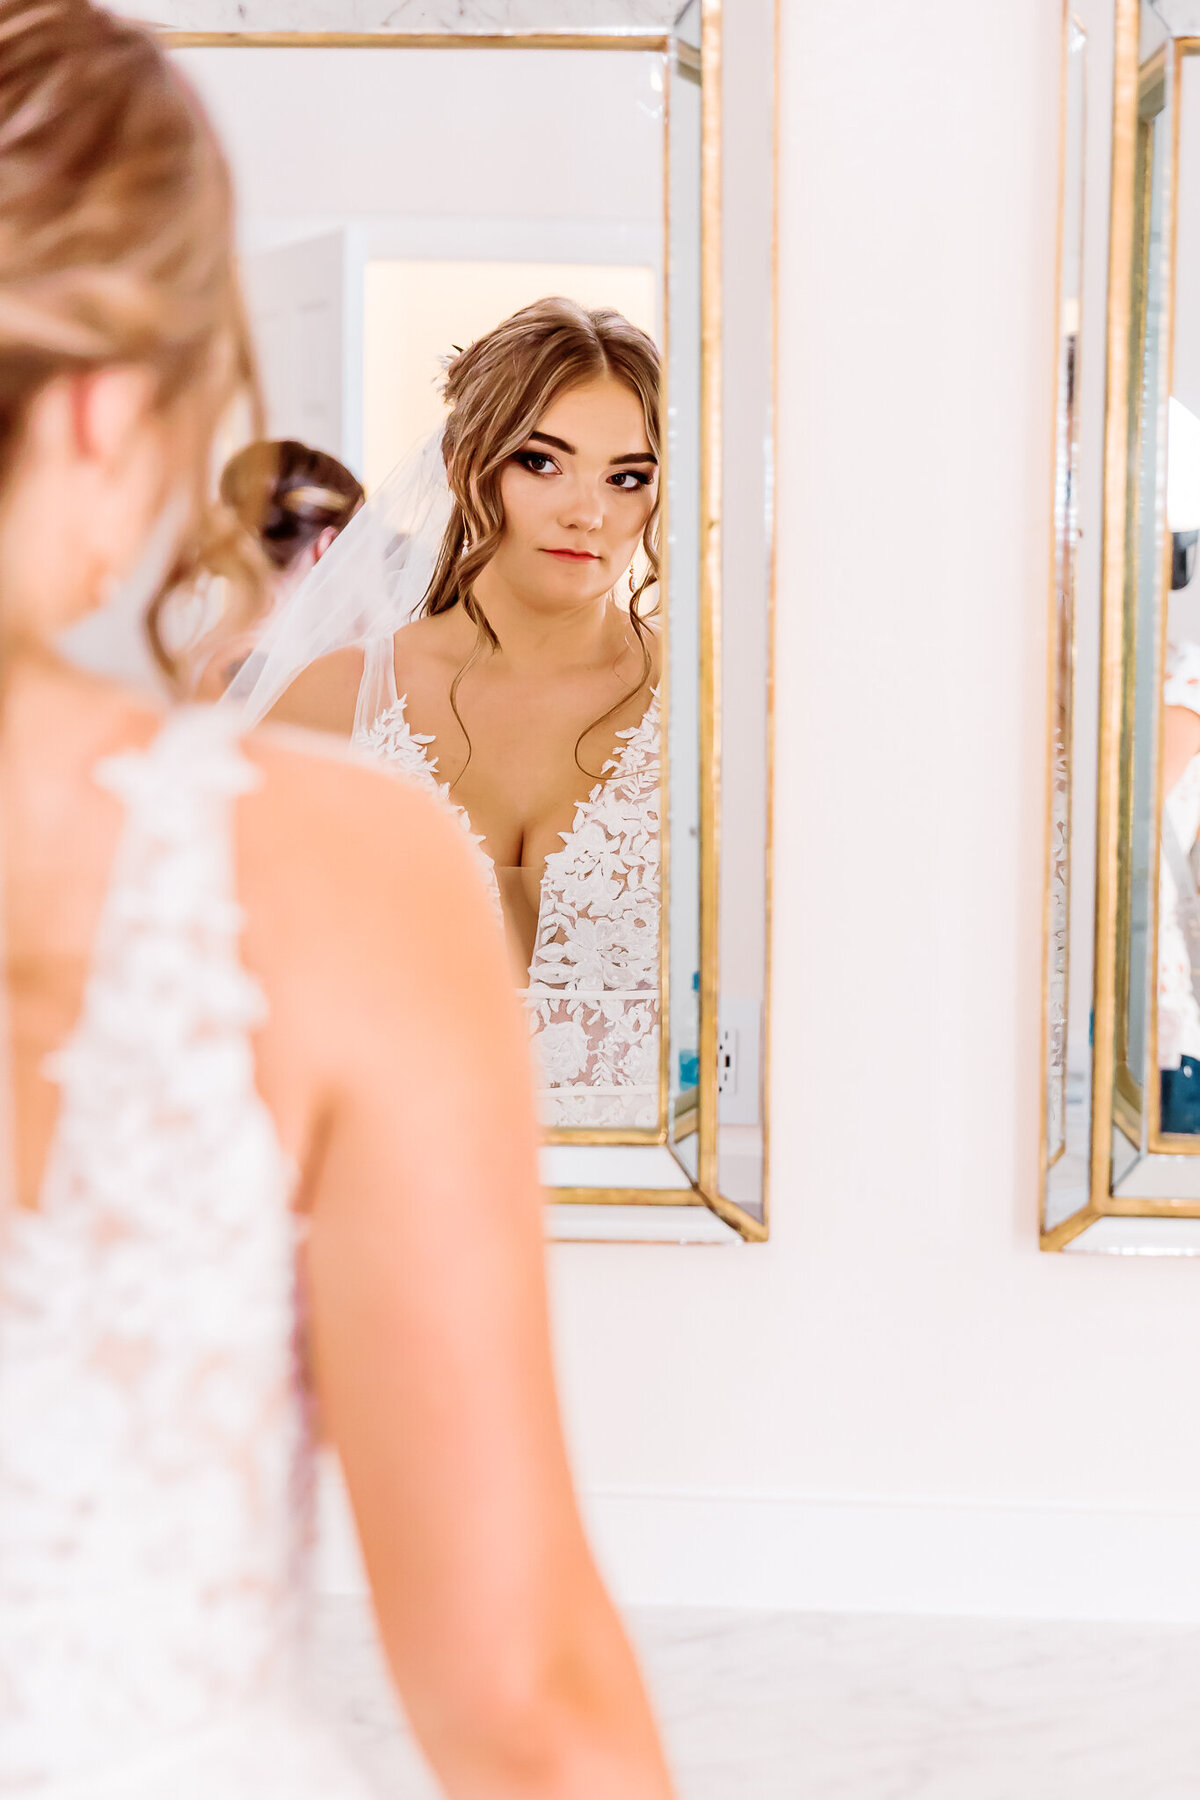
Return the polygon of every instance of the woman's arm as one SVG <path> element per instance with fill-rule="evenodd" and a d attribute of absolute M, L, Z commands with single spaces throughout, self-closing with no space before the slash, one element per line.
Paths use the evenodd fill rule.
<path fill-rule="evenodd" d="M 387 1656 L 416 1732 L 452 1800 L 668 1800 L 670 1786 L 639 1672 L 585 1541 L 569 1475 L 552 1376 L 529 1046 L 498 930 L 463 836 L 418 792 L 361 774 L 372 793 L 373 819 L 346 817 L 345 841 L 330 848 L 345 902 L 343 928 L 315 1014 L 334 1032 L 328 1120 L 312 1177 L 308 1267 L 319 1405 L 346 1475 Z"/>

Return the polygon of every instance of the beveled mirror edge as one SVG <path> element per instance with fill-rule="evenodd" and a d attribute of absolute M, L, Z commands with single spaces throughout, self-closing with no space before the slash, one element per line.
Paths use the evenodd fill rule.
<path fill-rule="evenodd" d="M 1044 878 L 1041 941 L 1041 1008 L 1038 1128 L 1039 1160 L 1039 1230 L 1045 1232 L 1050 1174 L 1063 1152 L 1049 1153 L 1049 1082 L 1051 1047 L 1051 952 L 1054 923 L 1054 846 L 1056 755 L 1056 722 L 1060 703 L 1059 604 L 1060 596 L 1058 494 L 1058 442 L 1062 413 L 1062 333 L 1068 143 L 1069 47 L 1073 0 L 1062 0 L 1060 29 L 1059 113 L 1054 292 L 1054 372 L 1052 410 L 1053 472 L 1046 650 L 1046 712 L 1043 847 Z M 1071 745 L 1067 746 L 1068 819 L 1070 815 Z M 1067 837 L 1068 871 L 1071 851 L 1069 825 Z M 1069 1013 L 1069 978 L 1066 989 L 1066 1005 Z"/>
<path fill-rule="evenodd" d="M 680 1237 L 678 1223 L 663 1216 L 682 1207 L 704 1207 L 733 1235 L 748 1242 L 765 1242 L 769 1235 L 771 1033 L 770 1028 L 774 789 L 774 645 L 777 569 L 775 520 L 772 514 L 769 546 L 767 742 L 766 974 L 761 1081 L 763 1160 L 761 1217 L 719 1194 L 715 1179 L 719 976 L 716 966 L 719 836 L 718 780 L 703 786 L 710 817 L 702 815 L 701 850 L 700 1089 L 699 1176 L 689 1193 L 675 1189 L 547 1187 L 550 1220 L 563 1219 L 575 1205 L 605 1220 L 605 1230 L 561 1232 L 574 1241 L 714 1241 L 691 1230 Z M 704 70 L 701 164 L 702 306 L 702 438 L 704 537 L 701 559 L 701 719 L 709 750 L 719 755 L 720 729 L 715 663 L 720 615 L 719 510 L 720 456 L 713 451 L 720 432 L 721 307 L 720 224 L 721 210 L 721 92 L 722 0 L 702 0 L 700 60 Z M 202 31 L 163 23 L 158 30 L 172 48 L 384 47 L 669 50 L 672 32 L 469 32 Z M 778 366 L 779 42 L 782 18 L 779 0 L 770 0 L 773 61 L 771 304 L 771 405 L 773 426 L 777 419 Z M 711 758 L 701 766 L 718 768 Z"/>
<path fill-rule="evenodd" d="M 765 1242 L 770 1236 L 771 992 L 773 908 L 775 770 L 775 637 L 778 535 L 773 508 L 769 523 L 766 730 L 765 961 L 761 1087 L 762 1145 L 761 1217 L 721 1193 L 718 1178 L 718 1050 L 720 994 L 719 939 L 721 817 L 721 734 L 720 669 L 722 602 L 721 392 L 724 342 L 722 315 L 722 37 L 724 21 L 722 0 L 702 0 L 702 305 L 700 703 L 700 768 L 715 771 L 701 791 L 699 1106 L 698 1193 L 713 1212 L 748 1242 Z M 770 0 L 770 35 L 772 59 L 770 373 L 772 460 L 777 452 L 778 392 L 779 109 L 781 4 Z"/>

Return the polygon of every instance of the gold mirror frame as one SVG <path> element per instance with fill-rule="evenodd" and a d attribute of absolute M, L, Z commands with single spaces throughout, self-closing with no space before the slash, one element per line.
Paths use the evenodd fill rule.
<path fill-rule="evenodd" d="M 1162 540 L 1150 556 L 1164 595 L 1169 589 L 1170 538 L 1164 527 L 1165 398 L 1171 387 L 1179 153 L 1179 80 L 1182 58 L 1200 52 L 1200 38 L 1175 32 L 1157 9 L 1150 12 L 1164 42 L 1153 48 L 1143 42 L 1143 0 L 1115 0 L 1112 156 L 1107 309 L 1102 570 L 1092 1073 L 1087 1176 L 1083 1202 L 1065 1217 L 1047 1218 L 1045 1180 L 1042 1189 L 1041 1248 L 1050 1251 L 1170 1254 L 1200 1254 L 1200 1147 L 1161 1133 L 1157 1092 L 1147 1092 L 1131 1051 L 1130 976 L 1134 927 L 1133 814 L 1134 699 L 1137 676 L 1137 612 L 1144 433 L 1153 426 L 1155 528 Z M 1158 833 L 1154 830 L 1144 875 L 1151 903 L 1146 952 L 1146 1033 L 1141 1068 L 1157 1067 L 1157 953 Z M 1151 226 L 1156 120 L 1168 127 L 1162 200 L 1166 279 L 1158 301 L 1150 289 Z M 1165 603 L 1155 615 L 1154 728 L 1141 752 L 1149 758 L 1151 820 L 1158 818 L 1162 663 L 1166 624 Z M 1143 356 L 1151 323 L 1164 349 L 1148 423 L 1142 416 Z"/>
<path fill-rule="evenodd" d="M 699 0 L 699 43 L 696 49 L 664 29 L 602 28 L 474 29 L 467 23 L 452 31 L 409 28 L 401 23 L 350 32 L 255 27 L 255 15 L 286 14 L 293 22 L 303 7 L 239 6 L 239 29 L 221 28 L 230 9 L 219 0 L 159 0 L 161 35 L 172 49 L 225 48 L 553 49 L 676 52 L 682 72 L 701 76 L 700 423 L 699 768 L 709 774 L 700 783 L 699 978 L 699 1076 L 694 1118 L 672 1133 L 678 1143 L 694 1138 L 687 1161 L 673 1150 L 667 1122 L 655 1133 L 547 1132 L 546 1173 L 552 1235 L 575 1240 L 714 1242 L 735 1235 L 755 1243 L 769 1235 L 769 1162 L 770 980 L 775 568 L 774 520 L 767 522 L 766 556 L 769 569 L 766 728 L 765 958 L 759 1112 L 762 1148 L 761 1208 L 746 1206 L 720 1192 L 718 1133 L 720 974 L 721 693 L 723 274 L 722 240 L 724 11 L 722 0 Z M 666 1157 L 674 1169 L 673 1184 L 565 1186 L 555 1180 L 555 1160 L 565 1148 L 588 1144 L 609 1163 L 618 1151 L 635 1167 Z M 775 323 L 777 294 L 778 0 L 768 0 L 776 111 L 771 123 L 771 419 L 775 416 Z M 667 959 L 663 958 L 664 1067 L 671 1045 Z M 415 9 L 410 5 L 379 9 L 390 18 Z M 676 0 L 678 20 L 696 9 Z"/>

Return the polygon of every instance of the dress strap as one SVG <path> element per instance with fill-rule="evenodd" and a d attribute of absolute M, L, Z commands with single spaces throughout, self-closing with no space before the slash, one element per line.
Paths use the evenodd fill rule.
<path fill-rule="evenodd" d="M 377 721 L 397 706 L 399 699 L 395 675 L 394 637 L 390 634 L 369 641 L 364 647 L 364 666 L 359 688 L 354 726 L 354 738 L 359 739 L 375 725 Z"/>

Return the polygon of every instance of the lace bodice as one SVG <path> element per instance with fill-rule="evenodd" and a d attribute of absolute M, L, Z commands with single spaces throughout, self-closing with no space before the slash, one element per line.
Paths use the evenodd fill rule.
<path fill-rule="evenodd" d="M 656 691 L 639 724 L 619 734 L 620 746 L 577 813 L 560 850 L 550 853 L 542 879 L 534 951 L 524 1000 L 541 1075 L 539 1102 L 543 1124 L 556 1127 L 655 1128 L 659 1119 L 661 844 L 660 797 L 660 708 Z M 354 739 L 363 749 L 434 792 L 472 836 L 499 907 L 495 869 L 463 809 L 439 780 L 431 738 L 411 731 L 404 698 L 392 692 L 372 719 L 359 721 Z"/>
<path fill-rule="evenodd" d="M 61 1103 L 38 1211 L 9 1215 L 0 1244 L 0 1794 L 190 1800 L 348 1800 L 364 1791 L 339 1751 L 295 1699 L 307 1606 L 314 1457 L 300 1355 L 294 1179 L 256 1085 L 250 1035 L 265 1014 L 262 994 L 240 964 L 230 829 L 233 800 L 256 780 L 221 716 L 207 709 L 174 716 L 149 750 L 110 759 L 97 778 L 123 800 L 127 815 L 77 1028 L 52 1063 Z"/>

